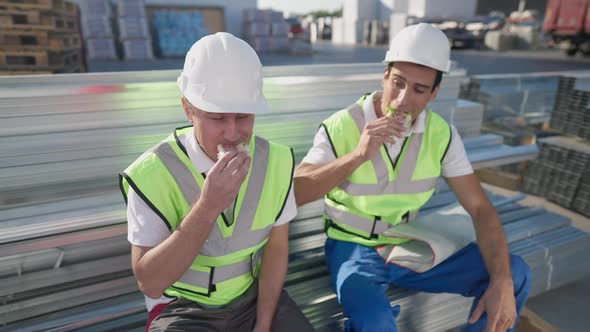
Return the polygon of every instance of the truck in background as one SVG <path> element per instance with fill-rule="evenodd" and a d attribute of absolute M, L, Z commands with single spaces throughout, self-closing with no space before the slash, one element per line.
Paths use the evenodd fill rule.
<path fill-rule="evenodd" d="M 586 56 L 590 56 L 590 0 L 549 0 L 547 6 L 543 28 L 543 31 L 551 37 L 552 41 L 562 49 L 568 56 L 573 56 L 579 51 Z"/>

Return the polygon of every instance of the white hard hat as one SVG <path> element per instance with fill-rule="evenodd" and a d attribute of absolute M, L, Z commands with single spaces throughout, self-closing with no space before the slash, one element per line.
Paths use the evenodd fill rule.
<path fill-rule="evenodd" d="M 388 63 L 393 62 L 408 62 L 422 65 L 447 73 L 450 71 L 451 64 L 450 57 L 450 44 L 445 34 L 439 29 L 429 24 L 423 23 L 408 26 L 403 29 L 392 39 L 390 47 L 386 54 L 384 62 Z"/>
<path fill-rule="evenodd" d="M 176 81 L 181 93 L 192 105 L 206 112 L 219 113 L 261 113 L 268 110 L 268 106 L 262 90 L 263 85 L 262 74 L 262 66 L 256 53 L 246 42 L 228 33 L 221 32 L 206 36 L 195 43 L 188 52 L 186 56 L 183 70 Z"/>

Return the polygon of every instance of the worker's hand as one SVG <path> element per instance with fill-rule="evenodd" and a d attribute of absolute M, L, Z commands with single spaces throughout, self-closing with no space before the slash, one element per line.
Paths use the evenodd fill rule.
<path fill-rule="evenodd" d="M 478 321 L 485 311 L 487 315 L 487 324 L 484 332 L 504 332 L 513 327 L 515 323 L 517 316 L 513 282 L 511 279 L 506 279 L 496 282 L 492 282 L 484 294 L 479 301 L 474 311 L 469 320 L 469 325 Z"/>
<path fill-rule="evenodd" d="M 250 167 L 251 158 L 246 152 L 242 151 L 233 150 L 223 154 L 210 170 L 206 178 L 199 201 L 213 211 L 219 214 L 226 208 L 232 204 L 239 191 L 241 186 L 247 175 Z"/>
<path fill-rule="evenodd" d="M 366 124 L 361 135 L 360 141 L 356 149 L 356 151 L 363 161 L 370 160 L 377 151 L 378 151 L 382 144 L 387 143 L 394 144 L 396 139 L 400 139 L 403 137 L 403 133 L 406 129 L 403 125 L 403 119 L 395 119 L 391 117 L 384 116 Z"/>

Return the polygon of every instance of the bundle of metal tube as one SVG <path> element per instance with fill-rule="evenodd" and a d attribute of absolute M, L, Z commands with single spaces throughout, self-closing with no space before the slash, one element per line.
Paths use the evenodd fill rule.
<path fill-rule="evenodd" d="M 26 318 L 29 313 L 47 311 L 51 308 L 66 309 L 59 314 L 53 314 L 51 319 L 41 317 L 10 325 L 0 331 L 6 331 L 17 328 L 23 331 L 39 331 L 51 328 L 64 331 L 76 326 L 101 331 L 114 324 L 122 328 L 140 326 L 145 322 L 146 316 L 142 298 L 138 295 L 133 277 L 127 273 L 129 256 L 125 254 L 72 265 L 65 271 L 56 269 L 29 275 L 29 281 L 44 280 L 47 285 L 59 285 L 59 291 L 44 295 L 38 290 L 33 290 L 34 298 L 18 302 L 20 294 L 16 294 L 15 302 L 2 306 L 2 319 L 10 321 L 16 318 Z M 590 264 L 582 264 L 585 252 L 590 249 L 590 235 L 574 228 L 566 218 L 545 211 L 539 208 L 524 207 L 498 196 L 489 195 L 496 205 L 501 204 L 498 208 L 512 252 L 523 256 L 533 270 L 533 280 L 532 295 L 539 294 L 590 274 Z M 291 263 L 286 283 L 288 291 L 319 330 L 331 331 L 344 320 L 329 283 L 329 276 L 323 261 L 322 248 L 325 238 L 321 216 L 321 202 L 316 202 L 300 208 L 299 217 L 291 224 Z M 400 330 L 415 330 L 442 331 L 465 323 L 470 301 L 459 296 L 444 294 L 423 294 L 394 288 L 389 291 L 393 304 L 400 304 L 403 309 L 399 318 Z M 432 211 L 454 201 L 454 195 L 448 191 L 437 194 L 428 204 L 424 212 Z M 103 247 L 109 242 L 125 242 L 125 237 L 115 237 L 92 243 L 82 243 L 90 250 Z M 25 293 L 25 285 L 34 288 L 30 283 L 17 283 L 14 277 L 14 283 L 5 285 Z M 102 275 L 102 280 L 87 284 L 76 278 L 88 278 Z M 79 250 L 79 246 L 65 249 L 66 251 Z M 26 312 L 21 311 L 22 307 L 28 307 Z M 75 302 L 82 297 L 84 302 Z M 80 304 L 77 308 L 72 302 Z"/>

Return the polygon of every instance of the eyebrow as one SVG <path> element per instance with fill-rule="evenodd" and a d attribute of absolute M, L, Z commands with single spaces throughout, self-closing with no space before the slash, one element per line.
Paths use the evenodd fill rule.
<path fill-rule="evenodd" d="M 419 83 L 415 83 L 418 87 L 426 89 L 430 89 L 431 87 L 430 85 Z M 399 78 L 405 81 L 407 81 L 408 80 L 404 77 L 398 74 L 393 73 L 395 74 L 391 75 L 395 78 Z"/>

